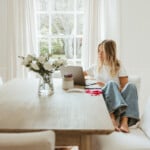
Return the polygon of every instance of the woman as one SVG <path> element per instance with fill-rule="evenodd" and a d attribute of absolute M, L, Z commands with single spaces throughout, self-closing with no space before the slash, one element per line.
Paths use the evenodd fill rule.
<path fill-rule="evenodd" d="M 116 45 L 115 41 L 111 40 L 105 40 L 99 44 L 98 47 L 98 65 L 91 66 L 91 67 L 83 73 L 86 75 L 94 76 L 97 80 L 97 85 L 98 83 L 102 87 L 104 100 L 105 100 L 111 118 L 116 131 L 121 131 L 126 133 L 130 132 L 128 127 L 135 124 L 139 121 L 138 98 L 136 86 L 131 83 L 128 82 L 128 76 L 124 67 L 122 63 L 117 59 L 116 52 Z"/>

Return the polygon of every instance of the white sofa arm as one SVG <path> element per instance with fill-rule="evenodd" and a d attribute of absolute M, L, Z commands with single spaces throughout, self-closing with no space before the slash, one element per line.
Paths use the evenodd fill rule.
<path fill-rule="evenodd" d="M 108 135 L 96 135 L 92 137 L 92 150 L 150 150 L 150 139 L 148 139 L 142 131 L 138 128 L 134 129 L 132 129 L 131 128 L 130 133 L 114 132 L 112 134 Z"/>
<path fill-rule="evenodd" d="M 4 85 L 3 84 L 2 78 L 0 76 L 0 86 Z"/>
<path fill-rule="evenodd" d="M 149 138 L 150 140 L 150 97 L 149 97 L 146 103 L 143 115 L 142 116 L 139 126 L 143 131 Z"/>

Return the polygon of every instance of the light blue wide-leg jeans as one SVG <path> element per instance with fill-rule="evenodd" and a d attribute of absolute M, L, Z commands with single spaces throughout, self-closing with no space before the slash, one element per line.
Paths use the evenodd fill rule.
<path fill-rule="evenodd" d="M 118 85 L 115 81 L 112 80 L 108 82 L 107 83 L 102 89 L 103 91 L 103 96 L 108 109 L 109 113 L 114 113 L 114 114 L 117 120 L 124 116 L 128 117 L 128 125 L 131 126 L 135 124 L 139 121 L 139 116 L 138 101 L 138 97 L 137 90 L 135 85 L 131 83 L 127 83 L 120 93 Z"/>

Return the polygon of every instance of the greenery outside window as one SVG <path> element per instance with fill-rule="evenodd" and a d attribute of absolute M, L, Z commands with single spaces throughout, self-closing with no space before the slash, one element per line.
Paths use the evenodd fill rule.
<path fill-rule="evenodd" d="M 38 51 L 41 53 L 49 52 L 53 55 L 54 59 L 56 57 L 68 58 L 67 59 L 70 63 L 77 64 L 81 64 L 82 51 L 84 38 L 83 34 L 85 10 L 84 5 L 84 0 L 35 0 L 36 26 Z"/>

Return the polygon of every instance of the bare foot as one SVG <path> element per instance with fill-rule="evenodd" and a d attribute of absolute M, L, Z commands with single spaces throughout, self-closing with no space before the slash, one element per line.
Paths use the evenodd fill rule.
<path fill-rule="evenodd" d="M 120 131 L 120 127 L 119 129 L 118 124 L 113 113 L 111 113 L 110 116 L 113 124 L 115 128 L 116 129 L 114 130 L 119 132 Z"/>
<path fill-rule="evenodd" d="M 127 117 L 123 117 L 121 120 L 120 130 L 125 133 L 129 133 L 128 122 L 128 118 Z"/>

